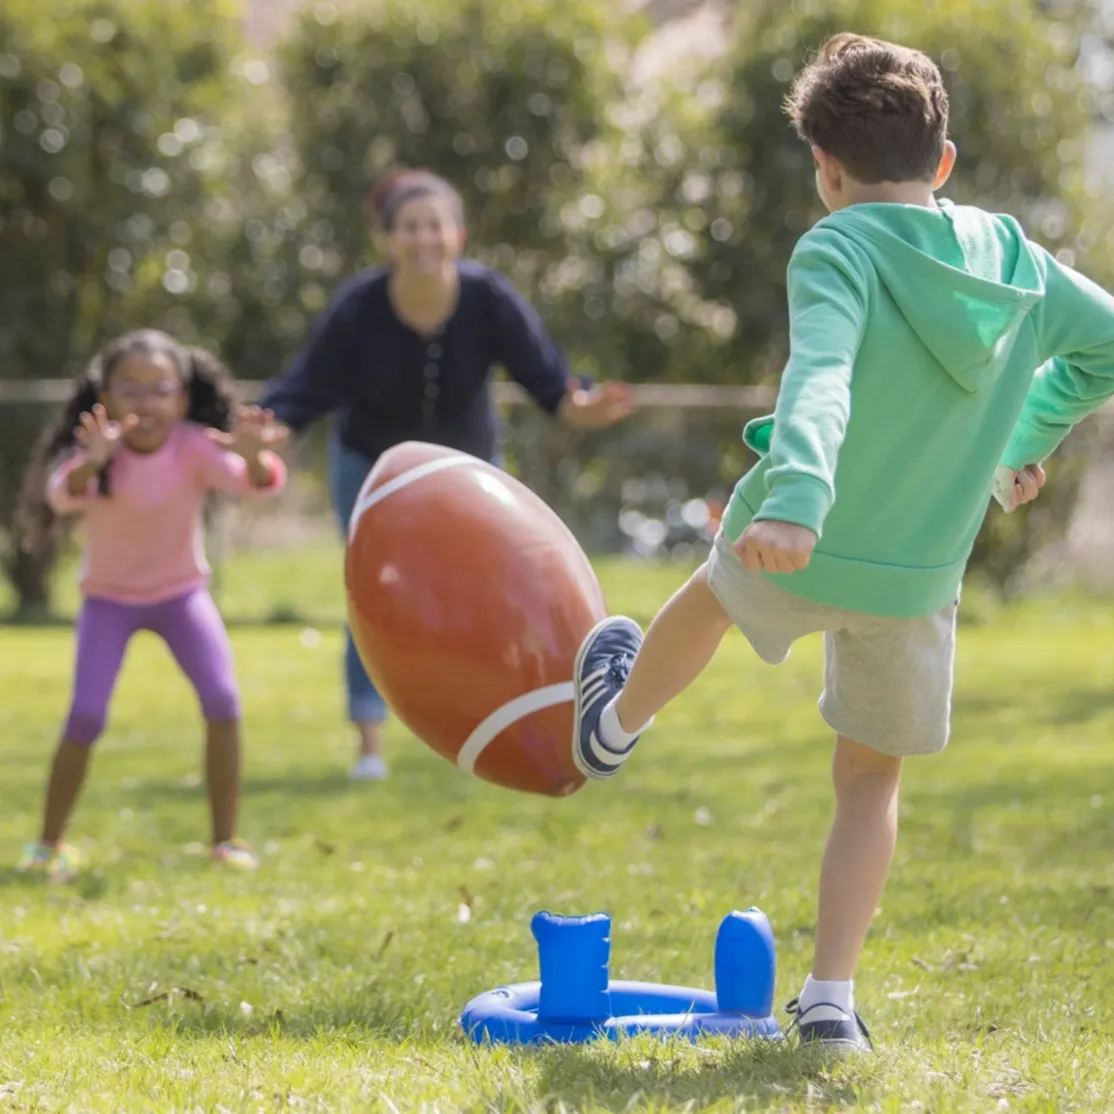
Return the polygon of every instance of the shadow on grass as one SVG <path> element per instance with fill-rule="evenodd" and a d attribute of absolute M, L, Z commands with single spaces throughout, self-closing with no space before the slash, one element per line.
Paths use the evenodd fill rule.
<path fill-rule="evenodd" d="M 254 1011 L 250 1014 L 228 1007 L 188 1001 L 176 1001 L 169 1007 L 164 1001 L 135 1012 L 147 1015 L 151 1023 L 171 1030 L 175 1036 L 205 1040 L 215 1036 L 249 1039 L 272 1036 L 307 1041 L 327 1035 L 331 1044 L 363 1047 L 372 1039 L 401 1042 L 413 1036 L 413 1024 L 409 1013 L 401 1004 L 383 999 L 373 984 L 356 1000 L 270 1011 Z"/>
<path fill-rule="evenodd" d="M 352 781 L 345 768 L 332 768 L 322 773 L 306 773 L 303 767 L 286 775 L 245 777 L 240 792 L 242 800 L 271 795 L 287 799 L 346 799 L 373 804 L 388 795 L 393 802 L 409 803 L 427 813 L 433 799 L 439 811 L 466 808 L 471 800 L 471 786 L 457 784 L 464 779 L 446 764 L 447 774 L 426 771 L 397 773 L 387 782 Z M 147 800 L 158 798 L 169 801 L 203 799 L 204 786 L 177 780 L 148 779 L 142 783 L 142 796 Z"/>
<path fill-rule="evenodd" d="M 321 798 L 363 795 L 368 795 L 368 787 L 361 783 L 355 783 L 349 779 L 344 769 L 331 771 L 318 775 L 306 775 L 300 772 L 280 777 L 245 777 L 240 792 L 242 798 L 271 794 L 296 795 L 300 798 Z M 204 789 L 199 786 L 178 781 L 160 781 L 152 779 L 144 782 L 142 789 L 144 797 L 149 799 L 158 797 L 168 800 L 192 800 L 204 795 Z"/>
<path fill-rule="evenodd" d="M 342 621 L 335 615 L 312 615 L 293 610 L 282 609 L 270 614 L 259 616 L 244 615 L 238 616 L 234 614 L 224 616 L 225 625 L 229 630 L 248 629 L 314 628 L 322 630 L 341 629 Z M 26 617 L 9 613 L 0 616 L 0 628 L 24 631 L 74 629 L 75 616 L 59 615 L 37 615 Z"/>
<path fill-rule="evenodd" d="M 1061 727 L 1085 723 L 1094 718 L 1114 711 L 1114 688 L 1097 686 L 1090 688 L 1052 690 L 1041 687 L 1015 693 L 994 695 L 976 692 L 960 692 L 955 699 L 955 719 L 961 722 L 995 715 L 1020 704 L 1026 708 L 1032 722 L 1047 724 Z"/>
<path fill-rule="evenodd" d="M 846 1108 L 863 1101 L 879 1069 L 876 1057 L 833 1062 L 815 1049 L 803 1049 L 794 1042 L 720 1041 L 694 1047 L 684 1042 L 639 1039 L 616 1050 L 610 1043 L 515 1049 L 512 1054 L 532 1080 L 537 1101 L 550 1111 L 560 1103 L 575 1110 L 596 1102 L 618 1111 L 638 1103 L 707 1103 L 745 1100 L 745 1109 L 773 1107 L 780 1109 L 793 1102 L 805 1103 L 810 1110 Z M 371 1041 L 441 1044 L 445 1034 L 426 1030 L 415 1032 L 411 1009 L 382 993 L 383 987 L 372 982 L 349 1000 L 246 1016 L 229 1008 L 186 1002 L 152 1008 L 151 1021 L 172 1031 L 176 1037 L 203 1040 L 216 1036 L 244 1039 L 272 1037 L 309 1041 L 326 1036 L 331 1044 L 361 1048 Z M 522 1093 L 503 1097 L 489 1096 L 485 1110 L 521 1111 Z M 481 1076 L 489 1075 L 489 1050 L 466 1044 L 473 1069 Z"/>
<path fill-rule="evenodd" d="M 809 1109 L 838 1108 L 857 1104 L 869 1082 L 872 1061 L 860 1060 L 833 1064 L 814 1049 L 803 1049 L 792 1041 L 774 1044 L 758 1040 L 702 1046 L 693 1051 L 669 1044 L 649 1050 L 640 1042 L 633 1050 L 622 1049 L 617 1056 L 601 1055 L 589 1046 L 569 1046 L 537 1051 L 539 1097 L 579 1108 L 593 1101 L 618 1110 L 635 1103 L 704 1103 L 745 1100 L 745 1110 L 770 1105 L 780 1109 L 793 1102 L 807 1103 Z"/>
<path fill-rule="evenodd" d="M 1066 726 L 1084 723 L 1094 718 L 1114 711 L 1114 690 L 1108 688 L 1083 689 L 1057 693 L 1045 706 L 1042 721 L 1051 725 Z"/>
<path fill-rule="evenodd" d="M 85 872 L 68 882 L 59 884 L 48 882 L 41 874 L 21 873 L 11 867 L 0 870 L 0 890 L 26 890 L 29 894 L 46 892 L 55 896 L 60 900 L 76 900 L 90 902 L 102 899 L 109 893 L 111 886 L 108 878 L 104 872 L 99 870 Z"/>

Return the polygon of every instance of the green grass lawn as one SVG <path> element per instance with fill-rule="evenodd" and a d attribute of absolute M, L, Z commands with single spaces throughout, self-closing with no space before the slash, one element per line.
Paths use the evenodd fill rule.
<path fill-rule="evenodd" d="M 72 833 L 90 868 L 72 887 L 48 889 L 0 871 L 0 1110 L 151 1111 L 586 1111 L 919 1110 L 1107 1111 L 1114 1108 L 1114 605 L 1033 603 L 963 627 L 953 742 L 944 755 L 908 765 L 898 857 L 857 981 L 857 998 L 882 1050 L 874 1060 L 828 1068 L 793 1048 L 721 1043 L 692 1047 L 651 1040 L 535 1052 L 475 1049 L 462 1039 L 456 1019 L 468 998 L 499 983 L 536 977 L 529 918 L 540 908 L 570 914 L 607 910 L 613 917 L 612 976 L 712 987 L 713 936 L 724 913 L 756 903 L 768 913 L 779 942 L 778 1008 L 796 992 L 810 962 L 816 869 L 830 814 L 828 735 L 817 714 L 820 640 L 808 640 L 779 671 L 762 667 L 734 634 L 702 681 L 665 713 L 624 775 L 559 802 L 525 797 L 465 777 L 394 724 L 389 737 L 394 779 L 381 787 L 346 783 L 351 744 L 341 719 L 338 555 L 327 552 L 238 559 L 225 572 L 222 600 L 230 613 L 248 618 L 300 607 L 321 627 L 236 625 L 233 634 L 248 716 L 243 832 L 266 857 L 257 877 L 216 874 L 201 852 L 207 824 L 199 773 L 199 726 L 190 693 L 156 640 L 136 640 Z M 10 863 L 37 827 L 45 769 L 67 698 L 72 645 L 67 628 L 0 628 L 0 714 L 5 770 L 0 850 Z M 684 571 L 610 564 L 600 568 L 611 606 L 647 620 Z"/>

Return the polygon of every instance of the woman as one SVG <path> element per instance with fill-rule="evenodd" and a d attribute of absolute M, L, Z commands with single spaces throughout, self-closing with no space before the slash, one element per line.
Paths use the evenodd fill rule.
<path fill-rule="evenodd" d="M 327 414 L 335 418 L 328 450 L 332 500 L 343 532 L 363 482 L 381 452 L 408 439 L 440 444 L 495 462 L 498 456 L 497 419 L 490 391 L 491 366 L 499 363 L 549 413 L 577 429 L 600 429 L 619 421 L 635 409 L 629 386 L 611 382 L 595 388 L 570 376 L 564 359 L 537 315 L 505 277 L 460 256 L 466 239 L 460 195 L 445 181 L 426 171 L 399 171 L 379 182 L 370 199 L 386 267 L 365 270 L 343 286 L 315 323 L 305 346 L 285 374 L 269 386 L 260 404 L 296 432 Z M 361 663 L 349 630 L 345 658 L 348 713 L 359 734 L 359 755 L 350 775 L 356 779 L 383 779 L 386 775 L 379 735 L 388 710 Z"/>

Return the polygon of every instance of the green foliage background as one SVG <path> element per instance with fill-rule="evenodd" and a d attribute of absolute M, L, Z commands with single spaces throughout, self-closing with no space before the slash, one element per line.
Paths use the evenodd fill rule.
<path fill-rule="evenodd" d="M 362 203 L 373 179 L 390 165 L 428 165 L 458 184 L 467 205 L 472 253 L 510 273 L 536 303 L 577 367 L 594 374 L 660 382 L 775 383 L 785 355 L 785 263 L 796 240 L 819 214 L 808 156 L 781 115 L 781 100 L 806 54 L 836 29 L 849 28 L 916 44 L 939 60 L 949 84 L 960 161 L 947 195 L 1019 215 L 1033 236 L 1101 281 L 1108 278 L 1107 204 L 1086 191 L 1084 143 L 1107 93 L 1089 84 L 1080 58 L 1100 30 L 1089 2 L 937 0 L 758 0 L 739 15 L 725 56 L 637 89 L 630 80 L 632 55 L 653 29 L 642 19 L 597 0 L 391 0 L 357 4 L 309 3 L 268 57 L 253 56 L 243 41 L 239 6 L 212 0 L 7 0 L 0 12 L 0 378 L 54 378 L 78 370 L 106 337 L 142 323 L 218 348 L 242 378 L 267 378 L 280 368 L 337 285 L 375 256 Z M 646 419 L 578 451 L 556 430 L 524 455 L 524 439 L 544 432 L 531 418 L 511 441 L 510 454 L 585 535 L 588 500 L 610 515 L 622 504 L 620 483 L 666 458 L 694 492 L 732 483 L 747 462 L 737 434 L 745 415 L 727 414 L 679 427 L 673 415 Z M 5 567 L 26 609 L 46 604 L 48 563 L 28 561 L 7 528 L 40 408 L 0 407 L 0 529 Z M 1000 584 L 1064 525 L 1082 469 L 1083 438 L 1054 472 L 1051 513 L 995 522 L 981 541 L 976 562 Z"/>

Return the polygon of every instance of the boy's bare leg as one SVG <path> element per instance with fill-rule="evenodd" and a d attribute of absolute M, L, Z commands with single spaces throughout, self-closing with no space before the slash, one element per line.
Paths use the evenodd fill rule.
<path fill-rule="evenodd" d="M 695 681 L 708 665 L 731 625 L 731 621 L 707 583 L 706 565 L 702 567 L 674 594 L 651 624 L 636 657 L 629 676 L 614 705 L 620 727 L 625 732 L 637 733 L 662 709 Z"/>
<path fill-rule="evenodd" d="M 835 814 L 821 866 L 817 936 L 812 970 L 795 1006 L 803 1039 L 819 1039 L 834 1050 L 857 1050 L 870 1047 L 869 1038 L 854 1012 L 853 975 L 869 928 L 883 891 L 895 849 L 898 823 L 898 805 L 902 760 L 871 749 L 844 736 L 837 737 L 832 768 L 836 800 Z"/>
<path fill-rule="evenodd" d="M 898 821 L 898 804 L 902 759 L 884 755 L 840 735 L 836 743 L 832 769 L 836 800 L 835 815 L 823 858 L 820 877 L 818 930 L 812 976 L 819 981 L 850 981 L 887 879 L 896 844 Z"/>
<path fill-rule="evenodd" d="M 572 753 L 576 767 L 588 778 L 601 779 L 613 775 L 629 755 L 640 733 L 649 726 L 654 715 L 688 687 L 708 664 L 732 623 L 707 583 L 707 566 L 703 564 L 668 602 L 651 625 L 645 639 L 635 621 L 622 617 L 607 619 L 588 636 L 577 657 L 574 680 L 576 691 Z"/>

